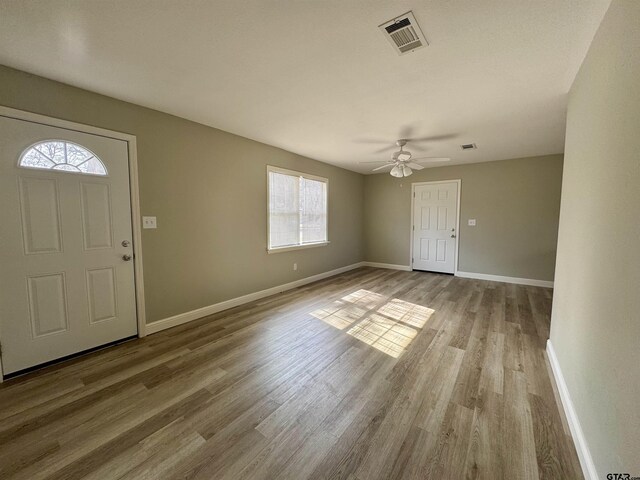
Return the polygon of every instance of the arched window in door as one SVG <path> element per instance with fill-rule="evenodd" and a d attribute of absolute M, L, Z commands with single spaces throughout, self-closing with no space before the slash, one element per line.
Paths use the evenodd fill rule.
<path fill-rule="evenodd" d="M 25 150 L 20 157 L 19 164 L 20 167 L 36 169 L 61 171 L 91 175 L 106 176 L 107 172 L 106 168 L 102 161 L 93 153 L 80 145 L 71 142 L 60 140 L 48 140 L 42 142 L 36 143 Z"/>

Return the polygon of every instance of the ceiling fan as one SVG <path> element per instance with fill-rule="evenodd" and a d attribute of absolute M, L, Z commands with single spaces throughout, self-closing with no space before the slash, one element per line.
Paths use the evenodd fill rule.
<path fill-rule="evenodd" d="M 387 168 L 391 168 L 390 173 L 393 176 L 398 178 L 410 176 L 414 170 L 420 170 L 426 167 L 417 162 L 445 162 L 450 161 L 450 158 L 444 157 L 422 157 L 412 160 L 412 153 L 402 148 L 407 144 L 408 140 L 406 139 L 399 139 L 394 143 L 401 149 L 395 152 L 394 152 L 391 159 L 384 161 L 375 161 L 359 162 L 362 163 L 380 163 L 385 162 L 386 164 L 373 169 L 372 171 L 379 171 Z"/>

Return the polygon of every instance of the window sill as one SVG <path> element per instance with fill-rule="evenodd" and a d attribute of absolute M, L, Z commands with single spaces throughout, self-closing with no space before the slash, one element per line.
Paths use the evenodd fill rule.
<path fill-rule="evenodd" d="M 327 241 L 325 242 L 321 242 L 308 244 L 291 246 L 267 249 L 267 253 L 270 254 L 285 252 L 304 249 L 319 247 L 327 246 L 331 242 Z"/>

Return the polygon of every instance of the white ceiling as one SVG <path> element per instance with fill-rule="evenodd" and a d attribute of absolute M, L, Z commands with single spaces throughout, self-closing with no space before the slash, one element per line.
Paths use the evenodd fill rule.
<path fill-rule="evenodd" d="M 453 163 L 467 163 L 563 152 L 567 93 L 610 0 L 393 0 L 121 0 L 99 1 L 73 0 L 1 0 L 0 5 L 0 63 L 63 82 L 173 114 L 366 174 L 372 167 L 357 162 L 388 159 L 390 153 L 374 153 L 385 145 L 368 142 L 375 139 L 387 139 L 390 143 L 400 136 L 452 136 L 445 140 L 409 145 L 415 156 L 450 156 Z M 431 46 L 399 57 L 378 28 L 379 24 L 412 9 Z M 458 145 L 476 142 L 479 150 L 462 152 Z"/>

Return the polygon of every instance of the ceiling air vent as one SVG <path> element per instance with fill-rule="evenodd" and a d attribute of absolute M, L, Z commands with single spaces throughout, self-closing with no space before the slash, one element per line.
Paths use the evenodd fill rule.
<path fill-rule="evenodd" d="M 388 39 L 398 54 L 401 55 L 412 52 L 417 49 L 427 46 L 429 46 L 412 12 L 411 11 L 402 15 L 380 25 L 379 28 Z"/>
<path fill-rule="evenodd" d="M 462 150 L 468 150 L 477 149 L 477 145 L 474 143 L 471 143 L 467 144 L 462 144 L 461 147 Z"/>

